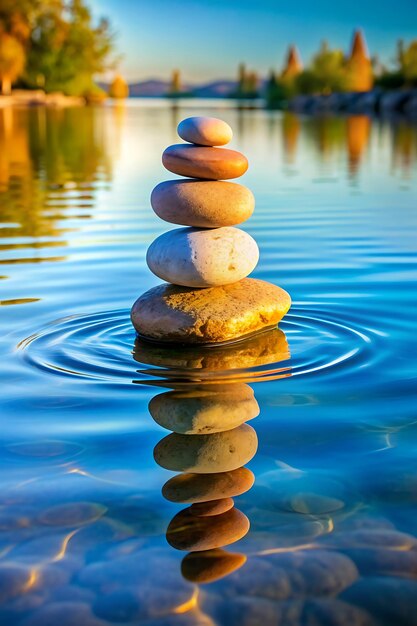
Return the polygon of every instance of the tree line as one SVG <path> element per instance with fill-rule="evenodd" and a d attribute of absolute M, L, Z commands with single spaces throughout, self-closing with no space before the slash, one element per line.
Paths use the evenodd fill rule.
<path fill-rule="evenodd" d="M 407 45 L 402 41 L 398 42 L 397 49 L 393 62 L 393 69 L 383 66 L 377 57 L 370 58 L 368 66 L 357 58 L 350 59 L 339 49 L 331 49 L 327 43 L 323 42 L 317 53 L 313 56 L 308 66 L 296 72 L 277 72 L 272 69 L 263 89 L 255 73 L 246 71 L 242 64 L 239 69 L 237 90 L 232 96 L 240 98 L 254 98 L 264 95 L 270 104 L 279 106 L 283 103 L 298 95 L 322 95 L 355 91 L 367 91 L 367 88 L 359 89 L 354 86 L 361 74 L 363 80 L 369 84 L 369 89 L 373 86 L 383 89 L 404 89 L 417 88 L 417 40 L 413 40 Z"/>

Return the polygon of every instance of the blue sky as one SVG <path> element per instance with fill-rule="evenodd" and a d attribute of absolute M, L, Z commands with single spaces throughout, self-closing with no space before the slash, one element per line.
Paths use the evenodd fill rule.
<path fill-rule="evenodd" d="M 117 33 L 117 48 L 124 56 L 119 69 L 130 80 L 140 80 L 151 77 L 168 78 L 175 67 L 181 69 L 183 81 L 200 82 L 216 78 L 234 78 L 240 61 L 261 74 L 266 74 L 270 68 L 280 69 L 289 43 L 296 43 L 305 64 L 325 37 L 332 46 L 348 50 L 353 29 L 360 26 L 364 31 L 371 54 L 377 53 L 385 63 L 394 57 L 396 39 L 401 38 L 408 40 L 417 37 L 417 0 L 361 0 L 286 0 L 208 0 L 204 2 L 197 0 L 89 0 L 95 14 L 109 17 Z"/>

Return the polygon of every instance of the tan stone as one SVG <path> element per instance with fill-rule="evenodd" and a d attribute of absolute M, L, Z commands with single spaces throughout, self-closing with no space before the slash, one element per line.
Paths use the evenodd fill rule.
<path fill-rule="evenodd" d="M 79 526 L 91 523 L 97 520 L 107 512 L 107 508 L 99 503 L 76 501 L 67 504 L 57 505 L 45 510 L 40 516 L 39 520 L 42 524 L 54 526 Z"/>
<path fill-rule="evenodd" d="M 204 146 L 219 146 L 227 144 L 231 141 L 233 134 L 231 127 L 227 123 L 220 119 L 212 117 L 200 116 L 194 116 L 185 119 L 180 122 L 177 128 L 178 135 L 185 141 Z"/>
<path fill-rule="evenodd" d="M 181 572 L 185 579 L 198 584 L 207 583 L 224 578 L 244 565 L 248 558 L 243 554 L 229 552 L 220 548 L 215 549 L 191 553 L 185 556 L 181 564 Z"/>
<path fill-rule="evenodd" d="M 207 343 L 225 342 L 238 339 L 266 328 L 275 326 L 290 308 L 291 300 L 289 294 L 282 289 L 268 282 L 246 278 L 236 283 L 201 290 L 164 284 L 149 290 L 134 303 L 131 313 L 132 323 L 139 334 L 150 339 L 162 342 Z"/>
<path fill-rule="evenodd" d="M 162 182 L 155 187 L 151 195 L 151 205 L 156 214 L 162 219 L 170 223 L 196 227 L 211 228 L 236 225 L 245 221 L 252 215 L 255 204 L 254 196 L 248 188 L 240 184 L 224 181 L 190 180 L 171 180 Z"/>
<path fill-rule="evenodd" d="M 190 513 L 198 517 L 208 517 L 221 514 L 229 510 L 234 506 L 234 502 L 232 498 L 222 498 L 224 499 L 213 500 L 208 502 L 196 503 L 192 504 L 190 508 Z"/>
<path fill-rule="evenodd" d="M 242 494 L 251 489 L 254 483 L 254 475 L 250 470 L 244 467 L 241 467 L 232 471 L 208 474 L 185 473 L 175 476 L 166 482 L 162 489 L 163 496 L 169 501 L 181 503 L 191 503 L 212 501 L 217 499 L 237 496 Z"/>
<path fill-rule="evenodd" d="M 154 453 L 155 461 L 164 468 L 175 471 L 183 471 L 199 473 L 215 473 L 232 470 L 242 466 L 251 460 L 256 453 L 258 442 L 255 430 L 247 424 L 243 424 L 235 429 L 208 435 L 195 435 L 191 436 L 173 433 L 164 438 L 155 446 Z"/>
<path fill-rule="evenodd" d="M 230 430 L 255 417 L 259 414 L 259 407 L 251 387 L 243 383 L 237 383 L 223 386 L 214 385 L 214 387 L 187 390 L 171 391 L 160 394 L 152 398 L 149 404 L 149 411 L 154 420 L 163 427 L 180 434 L 206 434 Z"/>
<path fill-rule="evenodd" d="M 162 162 L 165 168 L 174 173 L 180 175 L 193 178 L 199 178 L 211 180 L 232 179 L 242 176 L 248 170 L 248 161 L 244 155 L 236 151 L 224 148 L 210 147 L 203 147 L 186 144 L 176 144 L 166 148 L 162 156 Z"/>
<path fill-rule="evenodd" d="M 205 288 L 215 286 L 222 286 L 236 282 L 248 276 L 255 268 L 259 259 L 259 249 L 254 239 L 246 232 L 234 227 L 224 227 L 215 229 L 189 228 L 180 228 L 168 231 L 156 238 L 148 248 L 146 259 L 149 269 L 157 276 L 168 283 L 194 288 Z"/>
<path fill-rule="evenodd" d="M 177 514 L 172 520 L 168 526 L 166 535 L 168 543 L 175 548 L 180 550 L 195 551 L 208 550 L 225 546 L 237 541 L 246 535 L 250 526 L 248 518 L 240 511 L 233 507 L 232 509 L 220 515 L 209 517 L 196 517 L 191 514 L 190 509 L 186 509 Z"/>

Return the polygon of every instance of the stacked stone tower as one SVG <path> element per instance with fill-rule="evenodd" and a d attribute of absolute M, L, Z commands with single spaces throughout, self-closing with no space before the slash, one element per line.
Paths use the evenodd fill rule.
<path fill-rule="evenodd" d="M 232 139 L 232 130 L 224 121 L 207 117 L 193 117 L 183 120 L 178 127 L 178 134 L 187 143 L 172 145 L 163 152 L 162 163 L 169 171 L 188 178 L 167 181 L 159 184 L 152 192 L 151 203 L 156 214 L 165 221 L 185 226 L 165 233 L 156 239 L 147 250 L 147 265 L 155 275 L 167 282 L 146 292 L 133 305 L 131 314 L 133 325 L 141 337 L 152 341 L 207 344 L 237 340 L 266 328 L 275 326 L 288 310 L 291 302 L 289 295 L 279 287 L 263 281 L 247 278 L 257 265 L 259 254 L 257 244 L 249 234 L 235 227 L 250 217 L 254 209 L 253 193 L 244 186 L 227 181 L 244 174 L 249 166 L 244 154 L 221 147 Z"/>

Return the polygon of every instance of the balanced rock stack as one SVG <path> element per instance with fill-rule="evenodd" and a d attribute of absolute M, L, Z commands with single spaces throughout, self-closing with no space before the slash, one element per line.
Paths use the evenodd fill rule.
<path fill-rule="evenodd" d="M 178 135 L 188 143 L 169 146 L 163 154 L 162 163 L 170 172 L 190 178 L 170 180 L 161 183 L 152 191 L 151 204 L 156 214 L 165 221 L 187 227 L 168 231 L 156 239 L 148 249 L 147 263 L 152 272 L 167 283 L 151 289 L 140 297 L 133 306 L 131 314 L 133 325 L 141 337 L 155 341 L 204 344 L 231 341 L 276 325 L 289 309 L 291 302 L 289 295 L 282 289 L 264 281 L 246 278 L 257 265 L 259 254 L 257 244 L 251 236 L 234 226 L 248 219 L 254 210 L 254 196 L 245 186 L 227 181 L 245 174 L 249 163 L 244 155 L 236 151 L 219 147 L 228 143 L 232 137 L 232 129 L 223 120 L 206 117 L 193 117 L 183 120 L 178 127 Z"/>

